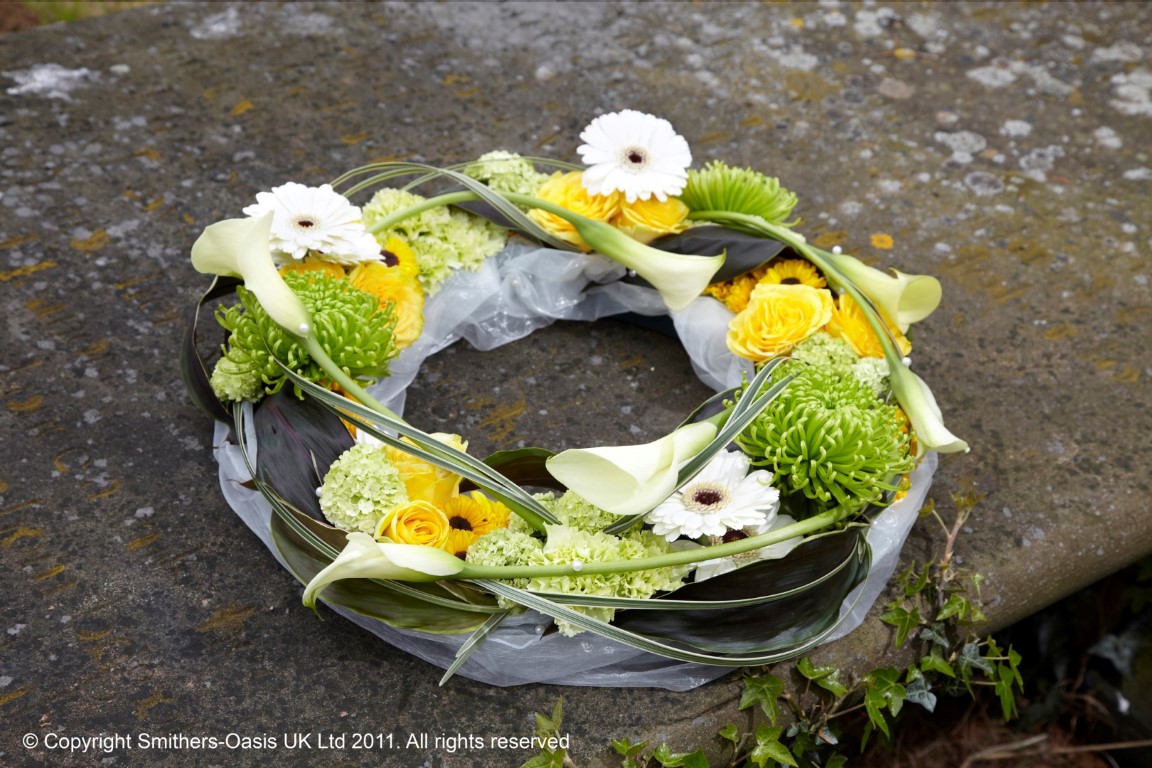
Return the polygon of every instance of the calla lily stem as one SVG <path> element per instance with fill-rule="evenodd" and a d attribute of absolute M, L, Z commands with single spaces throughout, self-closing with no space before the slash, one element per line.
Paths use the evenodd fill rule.
<path fill-rule="evenodd" d="M 341 368 L 331 358 L 323 347 L 310 332 L 305 336 L 299 337 L 301 344 L 316 363 L 337 382 L 348 395 L 364 405 L 384 415 L 402 422 L 400 417 L 381 403 L 366 391 Z"/>
<path fill-rule="evenodd" d="M 824 531 L 848 516 L 849 510 L 837 507 L 802 521 L 759 535 L 732 542 L 674 552 L 656 556 L 629 560 L 526 566 L 484 566 L 466 563 L 462 571 L 452 578 L 469 579 L 507 579 L 619 573 L 691 564 L 713 559 L 735 555 L 780 543 L 788 539 Z"/>

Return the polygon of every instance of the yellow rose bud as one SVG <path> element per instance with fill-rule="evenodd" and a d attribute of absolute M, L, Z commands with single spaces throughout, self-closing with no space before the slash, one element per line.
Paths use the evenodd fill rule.
<path fill-rule="evenodd" d="M 680 199 L 671 197 L 661 202 L 654 196 L 646 200 L 637 200 L 633 203 L 623 202 L 619 212 L 610 223 L 637 241 L 646 244 L 661 236 L 683 232 L 689 225 L 687 218 L 690 211 Z"/>
<path fill-rule="evenodd" d="M 844 339 L 860 357 L 869 357 L 884 358 L 884 352 L 879 340 L 870 326 L 858 304 L 847 294 L 842 294 L 837 301 L 837 306 L 826 329 L 829 334 L 835 337 Z M 902 355 L 909 355 L 912 345 L 902 332 L 881 312 L 881 317 L 891 332 Z"/>
<path fill-rule="evenodd" d="M 395 543 L 423 545 L 439 548 L 447 539 L 450 529 L 448 518 L 434 505 L 425 501 L 410 501 L 391 510 L 381 522 L 376 531 L 376 539 L 386 538 Z"/>
<path fill-rule="evenodd" d="M 727 338 L 728 349 L 735 355 L 759 363 L 789 352 L 793 347 L 826 325 L 833 314 L 834 302 L 828 289 L 817 289 L 806 285 L 760 283 L 752 292 L 747 307 L 735 316 L 730 323 Z"/>
<path fill-rule="evenodd" d="M 461 479 L 459 475 L 440 468 L 430 463 L 397 449 L 386 447 L 385 451 L 390 462 L 395 466 L 402 476 L 409 499 L 429 502 L 438 508 L 443 509 L 451 498 L 457 495 Z M 467 443 L 458 436 L 441 433 L 431 435 L 441 442 L 452 446 L 461 451 L 466 451 Z"/>
<path fill-rule="evenodd" d="M 537 191 L 536 196 L 580 215 L 597 221 L 610 222 L 620 210 L 621 196 L 618 191 L 606 196 L 589 194 L 582 185 L 582 171 L 573 171 L 566 173 L 556 172 Z M 539 209 L 531 209 L 527 214 L 533 221 L 554 236 L 585 251 L 590 250 L 571 223 L 560 217 Z"/>
<path fill-rule="evenodd" d="M 378 297 L 382 310 L 391 302 L 396 322 L 393 333 L 396 346 L 400 349 L 408 347 L 419 337 L 423 327 L 424 292 L 416 278 L 404 273 L 399 266 L 388 266 L 379 262 L 365 262 L 358 265 L 348 276 L 353 287 Z"/>

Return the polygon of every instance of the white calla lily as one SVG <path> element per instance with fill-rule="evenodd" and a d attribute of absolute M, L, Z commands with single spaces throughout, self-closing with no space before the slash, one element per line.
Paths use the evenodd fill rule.
<path fill-rule="evenodd" d="M 893 270 L 889 274 L 869 266 L 851 256 L 824 252 L 823 256 L 845 277 L 850 280 L 880 308 L 883 313 L 903 332 L 907 332 L 911 324 L 927 317 L 939 306 L 942 296 L 942 291 L 939 281 L 934 277 L 926 275 L 912 275 Z"/>
<path fill-rule="evenodd" d="M 654 442 L 633 446 L 617 446 L 566 450 L 548 459 L 546 468 L 561 483 L 590 503 L 609 512 L 620 515 L 634 515 L 648 512 L 677 490 L 679 469 L 708 445 L 717 435 L 717 427 L 708 421 L 686 425 Z"/>
<path fill-rule="evenodd" d="M 905 413 L 911 422 L 919 452 L 934 451 L 941 453 L 967 452 L 969 448 L 968 444 L 951 433 L 944 425 L 941 411 L 928 385 L 917 375 L 904 365 L 890 366 L 890 385 Z"/>
<path fill-rule="evenodd" d="M 446 551 L 428 546 L 378 542 L 366 533 L 354 532 L 347 534 L 347 544 L 334 561 L 314 576 L 306 587 L 303 597 L 304 604 L 312 608 L 319 593 L 336 580 L 356 578 L 391 579 L 405 581 L 432 581 L 459 574 L 465 567 L 464 562 Z"/>
<path fill-rule="evenodd" d="M 275 322 L 293 334 L 307 335 L 310 316 L 307 309 L 285 282 L 274 264 L 269 246 L 273 216 L 271 212 L 257 218 L 227 219 L 208 226 L 192 246 L 191 258 L 194 268 L 201 273 L 239 277 Z"/>

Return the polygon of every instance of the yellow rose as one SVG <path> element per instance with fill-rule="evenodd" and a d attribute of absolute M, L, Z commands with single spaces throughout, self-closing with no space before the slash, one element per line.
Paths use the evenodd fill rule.
<path fill-rule="evenodd" d="M 761 283 L 753 289 L 747 307 L 735 316 L 730 323 L 727 338 L 728 349 L 735 355 L 759 363 L 786 353 L 796 345 L 827 324 L 834 310 L 834 302 L 828 289 L 817 289 L 807 285 Z"/>
<path fill-rule="evenodd" d="M 830 335 L 843 339 L 862 357 L 884 358 L 884 353 L 881 345 L 859 306 L 848 294 L 842 294 L 837 301 L 837 306 L 826 329 Z M 911 350 L 911 344 L 904 334 L 881 313 L 881 317 L 891 332 L 902 355 L 908 355 Z"/>
<path fill-rule="evenodd" d="M 448 519 L 437 507 L 427 501 L 410 501 L 391 510 L 380 523 L 376 532 L 376 539 L 387 537 L 394 543 L 424 545 L 440 548 L 448 537 L 450 526 Z"/>
<path fill-rule="evenodd" d="M 690 210 L 679 198 L 670 197 L 662 202 L 654 196 L 646 200 L 638 200 L 632 203 L 622 202 L 619 213 L 614 217 L 611 224 L 638 241 L 646 244 L 661 236 L 683 232 L 689 225 L 687 218 Z"/>
<path fill-rule="evenodd" d="M 619 191 L 606 196 L 591 195 L 583 188 L 581 171 L 573 171 L 566 173 L 556 172 L 537 190 L 537 197 L 591 219 L 608 222 L 614 218 L 620 209 L 621 197 Z M 591 250 L 570 223 L 558 216 L 539 209 L 531 209 L 527 214 L 533 221 L 554 236 L 585 251 Z"/>
<path fill-rule="evenodd" d="M 411 500 L 426 501 L 441 509 L 445 507 L 451 498 L 457 495 L 461 480 L 460 476 L 395 448 L 386 447 L 385 451 L 390 462 L 395 466 L 402 476 L 407 494 Z M 461 451 L 466 451 L 468 445 L 460 436 L 441 433 L 431 435 L 441 442 L 452 446 Z"/>
<path fill-rule="evenodd" d="M 416 278 L 404 273 L 399 266 L 388 266 L 380 262 L 365 262 L 358 265 L 348 276 L 352 286 L 379 298 L 382 310 L 391 302 L 396 322 L 394 329 L 394 338 L 397 348 L 403 349 L 409 346 L 419 337 L 423 327 L 424 292 Z"/>

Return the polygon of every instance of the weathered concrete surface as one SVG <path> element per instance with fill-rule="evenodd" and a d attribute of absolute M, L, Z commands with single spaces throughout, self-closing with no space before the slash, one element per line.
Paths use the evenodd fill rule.
<path fill-rule="evenodd" d="M 1152 361 L 1148 131 L 1152 123 L 1152 20 L 1139 4 L 970 4 L 842 6 L 740 4 L 211 4 L 173 4 L 0 38 L 0 294 L 3 300 L 0 546 L 7 586 L 0 640 L 0 763 L 7 765 L 272 765 L 290 759 L 282 735 L 295 732 L 523 736 L 561 694 L 578 765 L 610 764 L 609 738 L 671 738 L 678 748 L 700 742 L 737 715 L 738 686 L 724 681 L 687 694 L 527 687 L 502 691 L 461 680 L 438 690 L 438 672 L 337 619 L 321 623 L 299 605 L 299 589 L 228 510 L 216 489 L 209 425 L 185 402 L 174 363 L 184 310 L 204 284 L 187 263 L 187 249 L 204 224 L 237 213 L 260 190 L 289 179 L 316 184 L 349 167 L 383 157 L 451 163 L 497 147 L 574 159 L 578 130 L 597 112 L 630 107 L 667 115 L 690 142 L 699 163 L 717 157 L 775 173 L 800 195 L 806 233 L 880 263 L 941 275 L 946 303 L 920 330 L 913 358 L 972 454 L 945 458 L 933 496 L 946 512 L 954 491 L 986 494 L 959 546 L 965 565 L 984 573 L 992 627 L 1004 626 L 1152 550 L 1147 514 Z M 468 432 L 479 449 L 521 441 L 552 446 L 646 439 L 666 431 L 704 392 L 671 342 L 611 323 L 553 328 L 499 353 L 457 351 L 431 363 L 408 413 L 436 427 Z M 21 747 L 24 734 L 275 735 L 278 749 L 119 750 L 101 757 Z M 381 763 L 409 766 L 518 765 L 528 753 L 413 748 L 391 750 Z M 875 621 L 821 656 L 862 670 L 886 660 L 887 631 Z M 309 765 L 359 764 L 363 754 L 313 749 Z M 929 525 L 909 543 L 908 557 L 924 558 L 940 541 Z"/>

